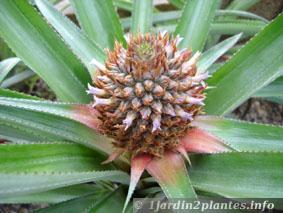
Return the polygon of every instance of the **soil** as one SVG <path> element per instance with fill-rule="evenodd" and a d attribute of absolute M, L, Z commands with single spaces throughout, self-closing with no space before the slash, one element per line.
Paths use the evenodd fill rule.
<path fill-rule="evenodd" d="M 235 110 L 233 114 L 239 119 L 254 122 L 270 124 L 279 125 L 283 125 L 283 105 L 278 104 L 259 99 L 255 98 L 251 98 Z"/>
<path fill-rule="evenodd" d="M 283 105 L 277 104 L 263 100 L 255 98 L 251 98 L 235 110 L 234 110 L 233 114 L 236 118 L 253 122 L 265 123 L 279 125 L 283 125 Z M 249 10 L 270 20 L 277 16 L 278 14 L 282 12 L 283 6 L 283 0 L 263 0 Z M 41 205 L 25 205 L 0 205 L 0 213 L 27 213 L 32 212 L 37 209 L 45 206 Z M 38 81 L 36 87 L 32 89 L 31 94 L 50 99 L 54 99 L 54 95 L 50 93 L 46 93 L 48 90 L 42 81 Z M 223 3 L 226 4 L 230 2 L 228 0 Z M 26 93 L 28 89 L 24 89 Z"/>

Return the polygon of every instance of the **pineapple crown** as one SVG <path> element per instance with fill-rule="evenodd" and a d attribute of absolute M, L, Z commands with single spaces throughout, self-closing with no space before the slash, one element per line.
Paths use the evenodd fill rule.
<path fill-rule="evenodd" d="M 189 128 L 194 116 L 200 113 L 202 108 L 205 95 L 203 92 L 206 87 L 204 80 L 208 77 L 208 73 L 198 73 L 196 63 L 200 55 L 199 51 L 192 56 L 192 52 L 187 49 L 178 50 L 177 46 L 181 40 L 181 37 L 171 38 L 168 33 L 158 33 L 157 35 L 149 34 L 143 35 L 139 34 L 135 36 L 129 35 L 127 39 L 127 49 L 117 42 L 116 43 L 113 51 L 107 50 L 108 57 L 104 66 L 94 61 L 98 68 L 96 77 L 93 83 L 94 86 L 89 85 L 88 93 L 93 95 L 94 99 L 93 107 L 100 113 L 99 119 L 101 120 L 101 130 L 107 135 L 114 138 L 114 145 L 134 154 L 145 153 L 161 157 L 165 150 L 169 149 L 171 150 L 176 148 L 179 142 L 179 138 L 185 134 Z"/>

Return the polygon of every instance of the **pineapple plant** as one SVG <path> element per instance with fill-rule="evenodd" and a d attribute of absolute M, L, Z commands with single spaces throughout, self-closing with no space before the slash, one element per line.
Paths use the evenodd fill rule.
<path fill-rule="evenodd" d="M 219 9 L 221 0 L 205 0 L 171 1 L 179 10 L 163 12 L 154 7 L 152 0 L 135 1 L 101 0 L 64 1 L 65 7 L 60 11 L 48 0 L 0 1 L 0 35 L 20 59 L 46 82 L 56 95 L 58 101 L 50 101 L 6 89 L 0 89 L 0 160 L 0 203 L 43 203 L 54 204 L 38 212 L 102 212 L 109 211 L 130 212 L 132 208 L 132 197 L 198 198 L 199 196 L 237 198 L 280 198 L 283 194 L 283 127 L 234 120 L 229 113 L 249 97 L 259 94 L 282 75 L 283 15 L 279 16 L 271 22 L 243 10 L 252 4 L 252 0 L 240 5 L 238 0 L 233 0 L 228 11 Z M 131 11 L 131 17 L 119 18 L 116 7 Z M 66 16 L 66 7 L 73 9 L 78 25 Z M 241 42 L 235 49 L 230 50 L 237 42 L 257 34 L 246 43 Z M 220 59 L 227 51 L 236 52 L 228 56 L 224 64 Z M 225 39 L 219 39 L 222 34 L 234 35 Z"/>

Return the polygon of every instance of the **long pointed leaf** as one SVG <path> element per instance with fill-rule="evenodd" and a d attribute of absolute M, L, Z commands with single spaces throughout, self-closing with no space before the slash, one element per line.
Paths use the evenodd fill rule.
<path fill-rule="evenodd" d="M 240 38 L 242 34 L 238 34 L 223 41 L 214 46 L 205 52 L 203 54 L 197 64 L 198 70 L 198 72 L 204 72 L 220 57 L 233 46 L 235 45 Z"/>
<path fill-rule="evenodd" d="M 267 24 L 261 21 L 249 20 L 237 19 L 239 20 L 234 20 L 216 21 L 211 24 L 210 30 L 210 34 L 213 35 L 233 35 L 241 33 L 243 33 L 243 35 L 248 36 L 254 35 L 264 28 Z M 161 25 L 154 28 L 155 31 L 160 31 L 165 30 L 173 33 L 175 29 L 176 25 L 174 24 L 169 24 L 165 25 Z"/>
<path fill-rule="evenodd" d="M 249 19 L 261 20 L 260 21 L 262 22 L 255 22 L 255 23 L 263 25 L 265 23 L 269 23 L 269 21 L 265 19 L 264 18 L 248 12 L 235 10 L 217 10 L 215 16 L 219 18 L 212 23 L 219 23 L 220 21 L 226 23 L 229 21 L 233 23 L 237 23 L 239 24 L 246 20 L 246 24 L 252 25 L 253 21 Z M 181 11 L 177 10 L 175 11 L 169 11 L 153 13 L 153 24 L 170 24 L 177 23 L 177 22 L 181 15 Z M 130 29 L 131 21 L 131 17 L 127 17 L 125 18 L 121 18 L 121 22 L 124 28 L 128 29 L 129 27 Z M 240 19 L 236 20 L 229 18 L 231 19 L 226 20 L 226 22 L 219 20 L 223 16 L 227 16 L 235 18 L 235 17 L 248 18 L 250 18 L 248 19 Z"/>
<path fill-rule="evenodd" d="M 108 154 L 112 153 L 112 146 L 109 140 L 92 129 L 76 121 L 56 115 L 16 108 L 9 106 L 0 106 L 0 122 L 7 126 L 11 126 L 15 132 L 18 128 L 22 133 L 23 131 L 31 135 L 44 137 L 49 141 L 55 140 L 68 141 L 76 142 Z M 5 135 L 5 132 L 0 132 L 0 135 Z"/>
<path fill-rule="evenodd" d="M 122 210 L 123 200 L 124 196 L 122 191 L 120 187 L 118 189 L 112 192 L 105 192 L 97 193 L 79 198 L 65 202 L 43 209 L 39 210 L 38 213 L 56 213 L 67 212 L 69 213 L 88 212 L 102 213 L 109 212 L 121 212 Z"/>
<path fill-rule="evenodd" d="M 13 68 L 17 65 L 20 60 L 19 58 L 10 58 L 6 59 L 0 62 L 0 85 L 1 83 Z"/>
<path fill-rule="evenodd" d="M 38 142 L 36 143 L 44 142 L 50 140 L 64 140 L 59 137 L 57 137 L 53 135 L 49 135 L 48 133 L 39 131 L 32 131 L 35 129 L 29 128 L 23 128 L 20 126 L 14 126 L 4 121 L 0 121 L 0 138 L 8 141 L 12 141 L 14 143 L 27 143 Z"/>
<path fill-rule="evenodd" d="M 54 189 L 87 182 L 94 181 L 102 180 L 106 181 L 106 180 L 124 183 L 127 184 L 129 180 L 128 175 L 124 172 L 112 170 L 113 171 L 102 171 L 80 172 L 71 172 L 67 173 L 61 172 L 44 173 L 40 172 L 36 173 L 0 173 L 1 182 L 0 183 L 0 199 L 12 195 L 18 195 L 30 193 L 41 192 Z"/>
<path fill-rule="evenodd" d="M 222 153 L 224 154 L 206 155 L 199 155 L 191 156 L 192 166 L 190 170 L 189 170 L 192 183 L 197 189 L 218 194 L 225 197 L 244 198 L 281 198 L 283 195 L 283 187 L 282 183 L 283 177 L 283 153 Z"/>
<path fill-rule="evenodd" d="M 85 92 L 85 87 L 89 78 L 83 67 L 79 61 L 70 51 L 67 47 L 54 31 L 44 21 L 33 7 L 25 0 L 21 1 L 0 1 L 0 34 L 17 55 L 22 59 L 24 63 L 33 69 L 38 75 L 42 77 L 61 100 L 69 101 L 82 102 L 86 103 L 90 101 L 90 97 Z"/>
<path fill-rule="evenodd" d="M 93 150 L 77 144 L 72 143 L 56 142 L 54 143 L 28 144 L 5 144 L 0 146 L 0 169 L 1 173 L 10 173 L 37 172 L 57 172 L 88 171 L 110 169 L 114 167 L 109 166 L 110 164 L 101 166 L 101 162 L 105 159 L 105 156 Z"/>
<path fill-rule="evenodd" d="M 258 91 L 252 96 L 257 97 L 283 97 L 283 77 L 280 77 L 278 78 L 267 86 L 264 87 Z"/>
<path fill-rule="evenodd" d="M 34 72 L 30 70 L 26 70 L 26 71 L 21 72 L 14 75 L 4 80 L 0 86 L 3 88 L 6 88 L 14 86 L 17 84 L 21 83 L 26 80 L 34 76 L 35 74 Z"/>
<path fill-rule="evenodd" d="M 59 33 L 67 44 L 70 46 L 73 51 L 81 60 L 88 69 L 91 75 L 93 74 L 94 70 L 93 66 L 91 66 L 90 61 L 94 58 L 101 63 L 104 63 L 105 54 L 101 48 L 97 44 L 93 42 L 78 29 L 76 25 L 69 20 L 62 14 L 53 7 L 48 1 L 42 0 L 35 0 L 36 3 L 39 9 L 45 17 Z"/>
<path fill-rule="evenodd" d="M 260 1 L 261 0 L 244 0 L 246 1 L 240 0 L 233 0 L 227 7 L 226 9 L 231 9 L 242 10 L 246 10 L 248 9 Z"/>
<path fill-rule="evenodd" d="M 123 35 L 123 31 L 117 14 L 114 8 L 112 1 L 108 0 L 82 0 L 78 1 L 76 0 L 72 0 L 71 3 L 73 6 L 78 19 L 82 28 L 91 39 L 99 44 L 103 48 L 108 48 L 112 49 L 114 46 L 114 41 L 116 40 L 120 42 L 126 44 Z"/>
<path fill-rule="evenodd" d="M 280 15 L 270 24 L 258 34 L 229 61 L 216 72 L 208 82 L 212 86 L 216 86 L 216 88 L 209 91 L 206 100 L 206 112 L 210 114 L 221 115 L 228 113 L 261 88 L 271 82 L 279 76 L 283 69 L 283 49 L 278 47 L 283 45 L 283 30 L 282 25 L 283 19 L 283 15 Z"/>
<path fill-rule="evenodd" d="M 211 27 L 211 31 L 210 31 L 212 35 L 232 35 L 236 34 L 243 33 L 244 36 L 252 36 L 259 32 L 261 30 L 266 26 L 266 23 L 262 21 L 254 20 L 239 19 L 231 20 L 227 19 L 229 20 L 224 20 L 216 21 L 213 23 Z"/>
<path fill-rule="evenodd" d="M 182 8 L 184 6 L 185 2 L 184 0 L 169 0 L 169 2 L 173 5 L 178 8 Z"/>
<path fill-rule="evenodd" d="M 35 203 L 50 203 L 48 204 L 58 203 L 84 196 L 95 193 L 101 195 L 103 191 L 104 193 L 106 190 L 100 187 L 100 188 L 94 185 L 86 184 L 79 184 L 81 185 L 76 185 L 57 189 L 51 190 L 44 192 L 27 194 L 23 195 L 15 196 L 14 195 L 0 199 L 0 203 L 6 204 L 10 204 Z"/>
<path fill-rule="evenodd" d="M 89 105 L 72 104 L 60 102 L 43 101 L 35 100 L 29 100 L 25 99 L 15 98 L 0 97 L 0 106 L 14 107 L 17 108 L 47 113 L 54 115 L 71 119 L 79 122 L 88 126 L 88 127 L 98 130 L 100 122 L 98 118 L 98 112 Z"/>
<path fill-rule="evenodd" d="M 0 88 L 0 97 L 16 98 L 28 99 L 35 100 L 40 100 L 40 98 L 22 93 L 7 89 Z"/>
<path fill-rule="evenodd" d="M 264 22 L 268 23 L 270 22 L 266 19 L 253 13 L 240 10 L 230 10 L 224 9 L 226 10 L 218 10 L 216 15 L 218 16 L 222 16 L 227 17 L 227 16 L 234 17 L 232 16 L 237 17 L 241 17 L 251 19 L 255 19 L 260 20 Z"/>
<path fill-rule="evenodd" d="M 115 6 L 119 8 L 123 9 L 130 12 L 132 11 L 132 1 L 124 0 L 113 0 L 114 7 Z"/>
<path fill-rule="evenodd" d="M 241 151 L 283 151 L 283 127 L 279 126 L 275 126 L 263 124 L 250 123 L 248 122 L 234 120 L 211 116 L 201 116 L 193 121 L 194 125 L 207 131 L 214 135 L 223 140 L 230 146 L 236 150 Z"/>
<path fill-rule="evenodd" d="M 131 31 L 134 33 L 139 33 L 139 32 L 143 34 L 150 31 L 152 26 L 153 6 L 153 1 L 151 0 L 141 0 L 143 1 L 138 0 L 134 0 L 133 3 L 132 23 L 131 27 Z"/>
<path fill-rule="evenodd" d="M 185 6 L 180 20 L 176 28 L 175 35 L 179 35 L 185 39 L 180 43 L 180 48 L 186 48 L 190 47 L 194 51 L 202 51 L 206 41 L 209 32 L 210 26 L 214 18 L 215 14 L 219 1 L 217 0 L 209 0 L 211 1 L 203 0 L 188 0 Z"/>

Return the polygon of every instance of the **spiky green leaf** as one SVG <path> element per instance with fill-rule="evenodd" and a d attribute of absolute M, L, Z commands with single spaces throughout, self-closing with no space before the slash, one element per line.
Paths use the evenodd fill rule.
<path fill-rule="evenodd" d="M 216 88 L 209 91 L 208 92 L 205 109 L 208 114 L 222 115 L 231 111 L 262 87 L 270 83 L 280 75 L 283 69 L 283 49 L 278 47 L 283 45 L 283 30 L 282 25 L 283 19 L 283 15 L 279 15 L 276 19 L 257 35 L 230 60 L 215 73 L 212 78 L 207 81 L 210 86 L 216 86 Z"/>
<path fill-rule="evenodd" d="M 133 3 L 132 22 L 131 27 L 131 31 L 134 33 L 139 33 L 139 32 L 143 34 L 150 31 L 152 26 L 153 6 L 153 1 L 151 0 L 144 0 L 142 1 L 138 0 L 134 0 Z"/>
<path fill-rule="evenodd" d="M 52 206 L 49 207 L 45 209 L 39 210 L 38 213 L 57 213 L 66 212 L 70 213 L 85 212 L 93 212 L 97 213 L 114 212 L 120 212 L 122 211 L 124 195 L 122 190 L 123 189 L 119 188 L 112 192 L 107 192 L 97 193 L 72 200 Z"/>
<path fill-rule="evenodd" d="M 227 7 L 226 9 L 242 10 L 246 10 L 248 9 L 259 2 L 260 0 L 233 0 Z"/>
<path fill-rule="evenodd" d="M 199 116 L 194 122 L 193 120 L 194 125 L 207 131 L 216 136 L 220 138 L 230 146 L 236 150 L 241 151 L 283 151 L 283 128 L 280 126 L 275 126 L 263 124 L 259 124 L 241 121 L 221 118 L 212 116 Z"/>
<path fill-rule="evenodd" d="M 219 2 L 218 0 L 209 0 L 211 1 L 203 0 L 188 0 L 183 10 L 181 18 L 177 26 L 174 34 L 179 35 L 185 39 L 180 43 L 180 48 L 192 48 L 193 51 L 202 51 L 206 41 L 209 32 L 210 26 L 214 18 L 216 10 L 218 6 Z"/>
<path fill-rule="evenodd" d="M 117 7 L 125 10 L 131 12 L 133 7 L 132 5 L 132 1 L 126 0 L 114 0 L 113 2 L 114 6 L 115 6 Z"/>
<path fill-rule="evenodd" d="M 112 152 L 111 143 L 109 140 L 92 129 L 78 122 L 55 114 L 40 112 L 33 111 L 9 106 L 2 105 L 0 108 L 0 121 L 6 129 L 11 129 L 15 133 L 17 132 L 22 135 L 25 131 L 26 136 L 33 136 L 41 138 L 47 141 L 70 141 L 82 144 L 91 148 L 96 149 L 109 154 Z M 7 135 L 3 128 L 0 135 Z M 16 133 L 15 137 L 18 135 Z"/>
<path fill-rule="evenodd" d="M 0 185 L 0 199 L 8 196 L 15 195 L 21 195 L 26 194 L 46 191 L 54 189 L 87 182 L 103 180 L 104 181 L 112 181 L 119 182 L 127 184 L 129 180 L 128 175 L 120 171 L 113 170 L 109 171 L 99 171 L 77 172 L 45 172 L 23 173 L 4 173 L 0 172 L 0 176 L 1 180 Z"/>
<path fill-rule="evenodd" d="M 264 28 L 266 25 L 266 23 L 262 21 L 254 20 L 237 19 L 233 20 L 229 20 L 223 19 L 224 20 L 219 20 L 215 21 L 211 27 L 211 31 L 210 31 L 212 35 L 232 35 L 240 33 L 242 33 L 246 36 L 250 36 L 254 35 Z"/>
<path fill-rule="evenodd" d="M 221 153 L 223 154 L 205 155 L 197 155 L 191 156 L 192 166 L 189 171 L 192 183 L 196 188 L 203 191 L 215 193 L 224 197 L 245 198 L 281 198 L 283 195 L 283 187 L 282 183 L 283 177 L 283 153 Z"/>
<path fill-rule="evenodd" d="M 93 58 L 94 58 L 101 63 L 104 63 L 105 55 L 102 49 L 96 43 L 92 41 L 85 35 L 81 31 L 76 25 L 69 20 L 62 14 L 53 7 L 48 1 L 44 0 L 35 0 L 37 6 L 41 12 L 57 31 L 61 35 L 64 40 L 70 47 L 77 56 L 84 64 L 88 69 L 91 75 L 94 73 L 94 67 L 90 63 Z M 87 82 L 90 82 L 89 78 Z"/>
<path fill-rule="evenodd" d="M 47 203 L 51 204 L 58 203 L 77 198 L 83 196 L 89 195 L 94 193 L 100 195 L 104 192 L 106 192 L 106 190 L 105 189 L 95 185 L 87 184 L 78 184 L 80 185 L 75 185 L 61 188 L 47 191 L 44 192 L 27 194 L 15 196 L 15 195 L 8 196 L 0 199 L 0 203 L 10 204 L 35 203 Z"/>
<path fill-rule="evenodd" d="M 116 40 L 120 42 L 126 44 L 123 35 L 123 31 L 117 14 L 114 8 L 112 0 L 103 0 L 105 1 L 97 0 L 79 0 L 81 1 L 72 0 L 71 3 L 75 10 L 77 17 L 82 28 L 89 38 L 90 38 L 95 42 L 99 44 L 103 48 L 108 48 L 112 49 L 114 46 L 114 41 Z"/>
<path fill-rule="evenodd" d="M 9 58 L 4 60 L 0 62 L 0 85 L 1 83 L 9 73 L 20 61 L 20 59 L 15 57 L 13 58 Z"/>
<path fill-rule="evenodd" d="M 182 8 L 185 4 L 185 1 L 183 0 L 169 0 L 169 2 L 173 5 L 178 8 Z"/>
<path fill-rule="evenodd" d="M 207 70 L 214 62 L 226 52 L 233 46 L 235 45 L 240 38 L 242 34 L 238 34 L 225 40 L 210 48 L 210 49 L 203 53 L 199 61 L 197 62 L 198 72 L 203 72 Z"/>
<path fill-rule="evenodd" d="M 267 23 L 269 22 L 268 20 L 264 18 L 253 13 L 240 10 L 230 10 L 224 9 L 226 10 L 218 10 L 216 14 L 218 16 L 224 16 L 220 18 L 224 18 L 229 17 L 229 18 L 234 17 L 239 17 L 243 18 L 252 19 L 260 20 Z"/>
<path fill-rule="evenodd" d="M 252 96 L 256 97 L 260 97 L 264 98 L 271 97 L 278 97 L 283 98 L 283 77 L 280 77 L 268 85 L 264 87 L 258 91 Z"/>
<path fill-rule="evenodd" d="M 5 79 L 0 86 L 0 87 L 4 88 L 8 88 L 16 85 L 23 82 L 24 81 L 28 79 L 29 79 L 35 75 L 35 73 L 31 70 L 26 70 L 22 72 L 20 72 L 10 77 Z"/>
<path fill-rule="evenodd" d="M 81 63 L 79 61 L 70 51 L 60 38 L 42 18 L 34 8 L 25 0 L 21 1 L 0 1 L 0 34 L 16 54 L 22 59 L 24 63 L 30 67 L 41 77 L 45 80 L 50 87 L 57 95 L 62 100 L 68 101 L 83 102 L 85 103 L 90 101 L 90 97 L 85 92 L 85 87 L 89 77 Z"/>
<path fill-rule="evenodd" d="M 101 162 L 105 161 L 105 156 L 93 150 L 83 146 L 74 143 L 58 142 L 54 143 L 25 144 L 5 144 L 0 146 L 0 169 L 1 173 L 7 173 L 40 172 L 58 172 L 87 171 L 111 169 L 110 164 L 101 166 Z"/>
<path fill-rule="evenodd" d="M 0 97 L 0 106 L 13 107 L 28 110 L 39 112 L 47 113 L 49 114 L 67 118 L 77 121 L 90 127 L 94 129 L 98 129 L 99 121 L 98 117 L 96 110 L 89 105 L 73 104 L 61 102 L 44 101 L 24 99 L 22 98 L 16 98 Z"/>
<path fill-rule="evenodd" d="M 40 98 L 22 93 L 7 89 L 0 88 L 0 97 L 16 98 L 28 99 L 35 100 L 40 100 Z"/>

